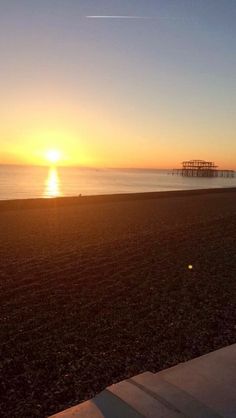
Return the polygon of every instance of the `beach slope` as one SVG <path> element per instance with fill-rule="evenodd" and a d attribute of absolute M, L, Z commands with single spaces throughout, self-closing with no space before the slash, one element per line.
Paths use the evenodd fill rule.
<path fill-rule="evenodd" d="M 4 417 L 45 417 L 87 399 L 113 383 L 148 370 L 154 372 L 235 342 L 236 338 L 235 310 L 236 298 L 236 189 L 219 189 L 217 190 L 71 198 L 60 199 L 0 202 L 0 376 L 0 388 L 1 392 L 0 415 Z"/>

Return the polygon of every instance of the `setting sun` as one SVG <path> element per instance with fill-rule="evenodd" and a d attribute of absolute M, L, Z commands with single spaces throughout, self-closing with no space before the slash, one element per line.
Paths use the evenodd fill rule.
<path fill-rule="evenodd" d="M 58 150 L 48 150 L 46 153 L 46 159 L 52 164 L 54 164 L 58 163 L 58 162 L 61 158 L 61 152 Z"/>

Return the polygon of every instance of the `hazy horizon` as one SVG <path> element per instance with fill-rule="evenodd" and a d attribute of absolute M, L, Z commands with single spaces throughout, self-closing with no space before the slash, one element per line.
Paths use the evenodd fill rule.
<path fill-rule="evenodd" d="M 62 165 L 58 164 L 54 165 L 46 164 L 33 164 L 11 163 L 0 163 L 0 166 L 13 167 L 26 167 L 31 167 L 49 169 L 53 168 L 60 169 L 68 169 L 91 170 L 101 170 L 99 171 L 106 170 L 111 170 L 124 171 L 128 170 L 133 171 L 168 171 L 172 172 L 172 170 L 179 169 L 181 169 L 182 165 L 182 162 L 178 164 L 176 164 L 172 167 L 161 168 L 159 167 L 123 167 L 101 166 L 93 166 L 71 165 Z M 218 167 L 218 169 L 223 171 L 228 169 L 221 168 L 223 167 Z M 228 170 L 231 170 L 236 172 L 236 170 L 232 168 Z"/>
<path fill-rule="evenodd" d="M 0 165 L 0 200 L 9 200 L 35 198 L 44 198 L 93 195 L 139 193 L 167 191 L 204 189 L 221 188 L 236 188 L 236 178 L 216 177 L 189 177 L 177 175 L 172 175 L 172 169 L 148 169 L 126 168 L 118 168 L 70 167 L 23 165 Z"/>

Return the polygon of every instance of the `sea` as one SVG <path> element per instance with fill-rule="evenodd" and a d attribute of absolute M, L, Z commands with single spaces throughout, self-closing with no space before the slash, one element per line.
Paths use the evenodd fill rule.
<path fill-rule="evenodd" d="M 39 167 L 8 165 L 0 165 L 0 200 L 24 199 L 35 198 L 49 198 L 67 196 L 114 194 L 143 192 L 162 191 L 187 190 L 215 188 L 236 187 L 236 174 L 234 178 L 188 178 L 177 175 L 173 175 L 172 170 L 119 169 L 96 169 L 65 167 Z"/>

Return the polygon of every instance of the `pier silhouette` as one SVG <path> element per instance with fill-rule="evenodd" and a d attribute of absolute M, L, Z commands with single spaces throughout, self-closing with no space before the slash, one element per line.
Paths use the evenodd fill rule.
<path fill-rule="evenodd" d="M 189 160 L 187 161 L 183 161 L 182 164 L 182 168 L 177 169 L 173 169 L 173 170 L 172 174 L 185 176 L 188 177 L 226 177 L 230 178 L 234 177 L 235 172 L 233 171 L 235 170 L 226 170 L 218 169 L 218 167 L 214 162 L 202 160 Z"/>

